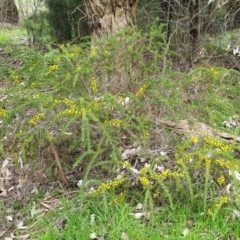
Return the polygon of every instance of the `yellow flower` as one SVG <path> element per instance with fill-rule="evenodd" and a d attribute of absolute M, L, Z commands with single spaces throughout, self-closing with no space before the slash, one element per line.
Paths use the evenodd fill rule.
<path fill-rule="evenodd" d="M 142 177 L 140 177 L 140 181 L 143 186 L 143 187 L 147 187 L 151 184 L 149 180 L 150 179 L 148 179 L 144 176 Z"/>
<path fill-rule="evenodd" d="M 58 70 L 60 68 L 56 65 L 54 63 L 52 66 L 51 64 L 48 68 L 48 70 L 47 75 L 53 72 Z"/>
<path fill-rule="evenodd" d="M 135 97 L 138 97 L 142 96 L 146 89 L 146 84 L 144 84 L 137 92 L 135 95 L 137 96 Z"/>
<path fill-rule="evenodd" d="M 213 211 L 209 208 L 207 212 L 208 215 L 213 216 Z"/>
<path fill-rule="evenodd" d="M 217 181 L 219 185 L 221 185 L 225 182 L 225 178 L 222 174 L 218 179 L 217 177 Z"/>
<path fill-rule="evenodd" d="M 194 144 L 196 144 L 198 142 L 198 138 L 194 136 L 191 138 L 191 139 Z"/>
<path fill-rule="evenodd" d="M 113 119 L 109 121 L 105 121 L 105 124 L 109 126 L 118 127 L 126 127 L 127 125 L 123 120 L 117 119 Z"/>
<path fill-rule="evenodd" d="M 156 192 L 153 194 L 153 198 L 158 198 L 160 196 L 160 192 L 158 192 L 160 191 Z"/>
<path fill-rule="evenodd" d="M 99 47 L 98 46 L 94 46 L 94 48 L 93 46 L 90 52 L 90 56 L 92 57 L 95 57 L 97 55 L 97 51 Z"/>
<path fill-rule="evenodd" d="M 7 111 L 4 109 L 0 109 L 0 117 L 7 117 L 8 115 Z"/>
<path fill-rule="evenodd" d="M 44 113 L 40 113 L 38 114 L 28 121 L 29 126 L 30 125 L 34 125 L 43 118 L 45 114 Z"/>
<path fill-rule="evenodd" d="M 130 165 L 129 161 L 125 160 L 123 163 L 123 167 L 128 168 L 130 168 L 131 167 L 131 163 Z"/>
<path fill-rule="evenodd" d="M 95 92 L 97 91 L 97 80 L 94 78 L 93 77 L 90 83 L 91 89 L 94 93 Z"/>

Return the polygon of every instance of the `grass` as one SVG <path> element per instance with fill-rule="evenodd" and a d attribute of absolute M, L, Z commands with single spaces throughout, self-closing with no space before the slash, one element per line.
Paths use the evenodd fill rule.
<path fill-rule="evenodd" d="M 47 233 L 41 234 L 38 239 L 78 239 L 84 240 L 90 239 L 90 235 L 94 233 L 99 237 L 104 237 L 104 239 L 119 239 L 124 232 L 130 239 L 165 239 L 230 239 L 230 237 L 237 238 L 239 233 L 238 227 L 238 220 L 226 219 L 223 211 L 220 213 L 218 218 L 214 221 L 200 212 L 195 206 L 183 206 L 176 203 L 173 211 L 167 206 L 163 206 L 159 208 L 157 213 L 151 213 L 149 218 L 134 219 L 134 208 L 125 203 L 114 203 L 110 195 L 94 201 L 83 202 L 80 195 L 75 200 L 67 201 L 63 201 L 63 207 L 61 214 L 55 215 L 54 219 L 58 219 L 58 222 L 53 223 L 51 218 L 42 221 L 41 225 Z M 61 222 L 65 219 L 64 223 Z"/>
<path fill-rule="evenodd" d="M 15 29 L 11 29 L 5 28 L 0 29 L 1 33 L 0 38 L 0 46 L 6 45 L 8 44 L 13 45 L 17 43 L 18 43 L 18 38 L 23 37 L 23 36 L 26 37 L 26 31 L 24 29 L 17 27 L 12 27 Z"/>
<path fill-rule="evenodd" d="M 180 129 L 166 126 L 158 120 L 176 122 L 187 118 L 192 123 L 202 121 L 218 131 L 224 131 L 234 135 L 239 135 L 240 127 L 226 128 L 223 122 L 236 115 L 235 121 L 239 121 L 239 108 L 240 76 L 239 72 L 221 67 L 198 67 L 187 73 L 174 72 L 171 68 L 170 60 L 174 53 L 168 52 L 163 56 L 164 37 L 159 28 L 152 26 L 150 33 L 142 34 L 136 28 L 126 41 L 119 43 L 118 38 L 110 37 L 106 40 L 101 40 L 93 49 L 88 42 L 78 46 L 61 46 L 57 49 L 46 52 L 40 52 L 13 44 L 12 33 L 5 29 L 0 38 L 0 45 L 6 53 L 6 60 L 10 62 L 14 58 L 24 64 L 8 66 L 0 65 L 4 73 L 1 85 L 0 94 L 1 101 L 0 117 L 2 128 L 0 146 L 2 160 L 9 157 L 16 166 L 29 166 L 24 176 L 29 176 L 29 187 L 34 179 L 39 189 L 37 193 L 30 193 L 34 188 L 27 191 L 22 200 L 17 200 L 12 208 L 12 215 L 23 219 L 27 229 L 16 229 L 5 220 L 6 213 L 1 211 L 0 216 L 3 220 L 4 230 L 9 228 L 17 235 L 31 232 L 30 239 L 90 239 L 91 234 L 96 234 L 99 239 L 124 239 L 124 233 L 130 239 L 238 239 L 239 233 L 238 229 L 240 202 L 238 186 L 239 158 L 239 145 L 212 137 L 208 138 L 197 136 L 190 138 L 183 132 L 176 134 Z M 105 78 L 113 79 L 117 71 L 116 62 L 126 70 L 128 75 L 129 85 L 133 86 L 132 90 L 114 94 L 106 91 Z M 50 149 L 50 144 L 55 147 L 65 173 L 74 172 L 71 182 L 71 188 L 60 187 L 56 185 L 49 191 L 49 179 L 56 179 L 54 157 Z M 164 74 L 158 64 L 165 58 L 169 59 L 169 66 L 165 66 Z M 83 179 L 83 185 L 76 189 L 76 183 Z M 12 49 L 18 49 L 17 57 L 9 48 L 9 43 Z M 6 202 L 0 203 L 0 209 L 10 204 Z M 136 65 L 129 70 L 129 64 L 134 60 Z M 140 202 L 142 207 L 135 208 Z M 143 216 L 136 219 L 139 213 Z M 45 182 L 44 189 L 40 187 Z"/>

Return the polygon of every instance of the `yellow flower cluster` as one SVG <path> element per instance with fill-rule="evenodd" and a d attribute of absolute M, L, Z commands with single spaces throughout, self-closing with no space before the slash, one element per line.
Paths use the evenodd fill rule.
<path fill-rule="evenodd" d="M 214 214 L 215 211 L 216 213 L 218 209 L 219 210 L 223 205 L 228 203 L 229 202 L 229 198 L 226 196 L 221 196 L 221 197 L 215 200 L 213 205 L 211 209 L 210 207 L 207 212 L 209 214 L 207 215 L 213 216 Z"/>
<path fill-rule="evenodd" d="M 55 64 L 53 64 L 49 66 L 48 69 L 47 75 L 53 72 L 58 70 L 60 68 Z"/>
<path fill-rule="evenodd" d="M 114 199 L 115 204 L 116 203 L 119 203 L 124 201 L 126 197 L 126 191 L 124 191 L 118 194 L 117 195 Z"/>
<path fill-rule="evenodd" d="M 151 179 L 154 180 L 160 179 L 163 180 L 169 177 L 180 178 L 184 177 L 184 172 L 171 171 L 170 169 L 167 169 L 165 170 L 161 173 L 154 173 L 151 175 Z"/>
<path fill-rule="evenodd" d="M 66 74 L 66 78 L 67 80 L 71 80 L 72 76 L 69 72 L 67 73 Z"/>
<path fill-rule="evenodd" d="M 95 92 L 97 91 L 97 80 L 94 78 L 92 78 L 90 83 L 91 89 L 94 93 Z"/>
<path fill-rule="evenodd" d="M 82 52 L 82 48 L 79 46 L 75 45 L 72 50 L 72 52 L 73 52 L 77 55 L 78 55 Z"/>
<path fill-rule="evenodd" d="M 15 84 L 19 84 L 20 82 L 20 78 L 18 74 L 17 73 L 13 73 L 12 76 L 14 80 Z"/>
<path fill-rule="evenodd" d="M 216 138 L 210 137 L 205 137 L 204 140 L 205 142 L 214 147 L 218 147 L 219 148 L 224 152 L 229 152 L 233 150 L 233 145 L 229 144 L 224 144 L 223 142 Z"/>
<path fill-rule="evenodd" d="M 153 194 L 153 198 L 158 198 L 160 196 L 160 192 L 158 191 L 154 193 Z"/>
<path fill-rule="evenodd" d="M 6 110 L 1 108 L 0 111 L 0 117 L 4 117 L 3 118 L 8 116 L 8 114 Z"/>
<path fill-rule="evenodd" d="M 165 169 L 167 170 L 164 170 L 161 174 L 162 179 L 165 179 L 171 175 L 171 173 L 170 169 Z"/>
<path fill-rule="evenodd" d="M 52 134 L 48 133 L 46 133 L 44 134 L 45 140 L 46 138 L 49 142 L 53 142 L 54 138 Z"/>
<path fill-rule="evenodd" d="M 240 168 L 238 164 L 232 161 L 221 159 L 216 159 L 215 162 L 215 164 L 220 165 L 218 166 L 225 167 L 226 169 L 235 170 L 240 170 Z"/>
<path fill-rule="evenodd" d="M 137 92 L 135 95 L 137 96 L 135 97 L 139 97 L 143 95 L 143 94 L 146 90 L 146 84 L 144 84 Z"/>
<path fill-rule="evenodd" d="M 40 113 L 38 114 L 28 121 L 28 124 L 33 125 L 34 125 L 38 122 L 43 118 L 45 114 L 44 113 Z"/>
<path fill-rule="evenodd" d="M 71 58 L 77 57 L 81 54 L 82 50 L 81 47 L 77 46 L 77 45 L 73 47 L 68 46 L 64 45 L 61 45 L 60 48 L 65 55 L 66 57 Z"/>
<path fill-rule="evenodd" d="M 55 104 L 58 105 L 62 104 L 66 105 L 67 108 L 58 114 L 57 117 L 64 116 L 80 116 L 84 113 L 82 112 L 86 112 L 90 114 L 94 111 L 96 111 L 100 109 L 103 105 L 103 104 L 95 100 L 92 101 L 86 105 L 81 107 L 81 105 L 85 105 L 80 103 L 83 101 L 79 98 L 79 102 L 70 100 L 71 99 L 58 100 L 54 100 Z"/>
<path fill-rule="evenodd" d="M 213 216 L 213 212 L 211 208 L 209 208 L 207 212 L 208 215 Z"/>
<path fill-rule="evenodd" d="M 142 184 L 144 188 L 145 186 L 145 188 L 151 185 L 151 183 L 147 177 L 143 176 L 141 178 L 140 176 L 140 180 L 139 178 L 141 184 Z"/>
<path fill-rule="evenodd" d="M 143 175 L 147 174 L 149 171 L 149 167 L 145 167 L 147 166 L 144 167 L 140 169 L 140 173 Z"/>
<path fill-rule="evenodd" d="M 98 109 L 103 106 L 102 104 L 97 101 L 93 100 L 95 101 L 92 101 L 89 105 L 89 109 L 88 107 L 89 111 L 95 110 L 99 110 Z"/>
<path fill-rule="evenodd" d="M 68 109 L 65 110 L 65 112 L 64 110 L 62 114 L 65 115 L 72 115 L 77 116 L 81 115 L 82 112 L 76 104 L 75 102 L 69 99 L 64 99 L 63 102 L 66 106 L 67 104 Z M 82 110 L 85 110 L 85 108 L 82 108 Z"/>
<path fill-rule="evenodd" d="M 219 72 L 216 68 L 212 67 L 211 69 L 210 67 L 210 71 L 215 78 L 218 77 L 219 73 Z"/>
<path fill-rule="evenodd" d="M 193 136 L 191 139 L 194 144 L 196 144 L 198 141 L 198 137 Z"/>
<path fill-rule="evenodd" d="M 127 160 L 123 162 L 123 167 L 128 168 L 130 168 L 131 167 L 131 163 L 130 165 L 129 160 L 128 162 Z"/>
<path fill-rule="evenodd" d="M 133 48 L 132 46 L 128 46 L 128 52 L 130 52 L 134 49 Z"/>
<path fill-rule="evenodd" d="M 146 142 L 149 138 L 149 131 L 145 130 L 147 131 L 144 131 L 144 138 Z"/>
<path fill-rule="evenodd" d="M 215 201 L 214 206 L 217 208 L 221 207 L 222 205 L 228 203 L 229 199 L 227 196 L 221 196 L 220 198 Z"/>
<path fill-rule="evenodd" d="M 109 51 L 105 50 L 104 53 L 105 56 L 109 56 Z"/>
<path fill-rule="evenodd" d="M 106 121 L 105 120 L 105 124 L 109 126 L 118 127 L 126 127 L 127 125 L 123 120 L 117 119 L 112 119 L 114 120 Z"/>
<path fill-rule="evenodd" d="M 30 67 L 29 71 L 32 72 L 34 69 L 35 68 L 39 66 L 40 62 L 39 61 L 35 63 Z"/>
<path fill-rule="evenodd" d="M 81 70 L 81 66 L 78 64 L 77 64 L 75 70 L 76 68 L 77 73 L 78 72 Z"/>
<path fill-rule="evenodd" d="M 225 178 L 222 174 L 221 176 L 217 178 L 217 181 L 219 185 L 220 185 L 224 184 L 225 180 Z"/>
<path fill-rule="evenodd" d="M 180 156 L 179 152 L 181 152 L 181 149 L 180 151 L 179 149 L 177 154 L 176 152 L 177 164 L 179 164 L 180 165 L 190 160 L 191 158 L 192 160 L 193 155 L 190 153 L 189 153 L 183 154 L 185 155 L 180 158 L 179 154 Z"/>
<path fill-rule="evenodd" d="M 100 48 L 98 46 L 94 46 L 94 48 L 93 46 L 90 52 L 90 57 L 95 57 L 97 54 L 97 50 Z"/>
<path fill-rule="evenodd" d="M 204 158 L 205 162 L 205 166 L 210 167 L 212 162 L 213 161 L 209 158 L 206 157 Z"/>
<path fill-rule="evenodd" d="M 106 191 L 112 189 L 112 188 L 116 188 L 123 184 L 125 181 L 125 179 L 123 178 L 115 180 L 110 180 L 104 183 L 100 184 L 96 190 L 92 191 L 93 196 L 95 196 L 95 197 L 100 195 Z"/>

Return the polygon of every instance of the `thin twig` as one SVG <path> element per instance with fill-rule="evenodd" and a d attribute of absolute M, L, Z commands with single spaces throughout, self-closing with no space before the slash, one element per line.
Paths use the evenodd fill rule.
<path fill-rule="evenodd" d="M 50 146 L 51 150 L 54 155 L 56 162 L 58 170 L 58 173 L 61 181 L 68 187 L 70 186 L 70 184 L 66 178 L 66 176 L 63 170 L 62 169 L 61 163 L 56 150 L 55 146 L 52 143 Z"/>

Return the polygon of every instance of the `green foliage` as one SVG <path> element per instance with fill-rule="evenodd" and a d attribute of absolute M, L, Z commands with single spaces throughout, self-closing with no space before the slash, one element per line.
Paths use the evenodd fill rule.
<path fill-rule="evenodd" d="M 69 154 L 81 147 L 81 152 L 72 163 L 74 167 L 89 159 L 94 159 L 92 164 L 96 166 L 104 160 L 112 164 L 119 165 L 120 148 L 124 134 L 131 142 L 138 141 L 143 142 L 142 136 L 144 136 L 150 127 L 149 120 L 145 118 L 145 111 L 141 110 L 143 106 L 141 99 L 148 87 L 155 84 L 156 80 L 148 77 L 162 72 L 157 66 L 158 62 L 162 60 L 162 55 L 156 54 L 164 49 L 164 43 L 159 41 L 165 37 L 160 32 L 161 28 L 153 27 L 148 34 L 143 34 L 136 29 L 124 31 L 117 36 L 99 40 L 92 48 L 87 43 L 77 46 L 61 45 L 58 49 L 50 51 L 44 54 L 31 50 L 25 51 L 21 57 L 25 59 L 24 67 L 12 71 L 9 81 L 11 87 L 1 90 L 9 99 L 4 104 L 6 109 L 1 109 L 1 116 L 4 122 L 2 136 L 10 131 L 8 123 L 14 123 L 15 128 L 10 149 L 7 141 L 2 141 L 3 154 L 12 153 L 16 160 L 20 152 L 25 161 L 38 157 L 41 151 L 51 142 L 59 146 L 63 144 Z M 128 74 L 128 85 L 135 90 L 131 93 L 114 95 L 106 92 L 106 85 L 105 78 L 111 79 L 116 73 L 120 64 Z M 135 67 L 130 68 L 133 60 Z M 124 38 L 119 42 L 117 38 Z M 148 55 L 146 59 L 144 54 Z M 137 115 L 133 116 L 135 111 Z"/>
<path fill-rule="evenodd" d="M 0 147 L 1 155 L 14 160 L 16 164 L 30 162 L 34 163 L 36 169 L 44 159 L 54 159 L 49 154 L 49 145 L 54 144 L 64 165 L 70 168 L 83 167 L 81 194 L 73 204 L 66 205 L 60 219 L 66 219 L 68 223 L 65 227 L 52 227 L 46 218 L 39 220 L 49 228 L 49 233 L 43 234 L 42 239 L 65 239 L 73 236 L 77 238 L 76 233 L 80 226 L 81 235 L 78 239 L 89 239 L 89 234 L 94 230 L 104 236 L 109 230 L 110 239 L 117 239 L 123 230 L 133 239 L 140 236 L 145 239 L 162 239 L 162 233 L 176 237 L 181 234 L 189 218 L 200 216 L 202 223 L 206 220 L 215 229 L 220 230 L 213 224 L 220 216 L 219 223 L 224 229 L 225 219 L 229 217 L 233 209 L 239 210 L 239 146 L 233 142 L 227 143 L 213 137 L 184 139 L 170 132 L 164 127 L 160 120 L 170 120 L 175 122 L 180 119 L 200 120 L 218 129 L 234 134 L 239 134 L 239 128 L 225 129 L 222 123 L 230 117 L 239 113 L 239 73 L 225 68 L 207 67 L 196 68 L 186 74 L 172 71 L 169 59 L 173 54 L 167 48 L 161 26 L 153 25 L 146 34 L 136 29 L 124 30 L 115 36 L 78 45 L 61 45 L 57 49 L 42 53 L 31 49 L 21 53 L 20 59 L 24 59 L 24 63 L 11 71 L 7 81 L 0 91 L 1 103 L 0 113 L 1 133 Z M 107 89 L 117 87 L 112 80 L 119 72 L 119 68 L 127 75 L 126 84 L 129 88 L 125 91 L 114 94 Z M 143 202 L 144 220 L 136 223 L 133 219 L 131 206 Z M 151 227 L 144 230 L 146 226 L 159 227 L 159 222 L 177 224 L 173 234 L 167 225 L 151 234 Z M 91 226 L 89 219 L 92 212 L 98 216 L 97 225 Z M 189 239 L 194 239 L 194 233 L 207 228 L 202 225 L 189 235 Z M 112 214 L 113 225 L 109 226 L 109 218 Z M 161 214 L 155 214 L 158 208 L 161 207 Z M 148 213 L 154 216 L 148 219 Z"/>
<path fill-rule="evenodd" d="M 27 31 L 28 36 L 30 45 L 33 44 L 33 45 L 37 44 L 41 42 L 48 42 L 51 40 L 50 35 L 49 24 L 47 20 L 47 13 L 43 11 L 41 12 L 39 12 L 35 13 L 31 16 L 23 21 L 23 26 Z"/>
<path fill-rule="evenodd" d="M 68 17 L 68 11 L 67 1 L 65 0 L 46 0 L 46 4 L 47 4 L 49 10 L 48 17 L 50 25 L 52 28 L 52 34 L 56 40 L 56 41 L 60 42 L 64 42 L 71 39 L 71 28 L 70 23 Z"/>
<path fill-rule="evenodd" d="M 147 205 L 153 202 L 158 205 L 169 204 L 169 207 L 173 209 L 176 202 L 180 202 L 185 205 L 198 206 L 198 210 L 207 213 L 215 218 L 220 208 L 227 204 L 239 205 L 239 195 L 238 186 L 240 166 L 239 165 L 239 159 L 235 157 L 240 148 L 234 143 L 225 143 L 214 137 L 207 137 L 200 139 L 194 136 L 191 140 L 183 142 L 176 147 L 175 162 L 172 162 L 169 168 L 169 157 L 157 157 L 151 160 L 151 164 L 146 164 L 138 170 L 126 159 L 122 164 L 122 168 L 127 170 L 116 180 L 102 183 L 97 189 L 91 192 L 94 197 L 98 197 L 111 189 L 116 189 L 121 198 L 116 197 L 116 200 L 125 201 L 130 192 L 133 192 L 132 186 L 134 186 L 135 192 L 140 191 L 141 195 L 146 197 L 144 201 Z M 227 186 L 231 187 L 234 191 L 230 193 Z"/>
<path fill-rule="evenodd" d="M 61 211 L 54 211 L 49 213 L 47 217 L 39 219 L 37 224 L 38 230 L 41 229 L 44 231 L 37 231 L 37 239 L 67 239 L 71 238 L 85 240 L 89 239 L 94 232 L 98 238 L 102 237 L 112 239 L 117 239 L 124 235 L 128 236 L 131 239 L 139 238 L 145 240 L 149 239 L 158 240 L 167 238 L 172 239 L 198 239 L 201 237 L 209 239 L 214 239 L 220 236 L 225 239 L 229 236 L 234 237 L 238 237 L 239 232 L 238 225 L 238 219 L 230 219 L 225 216 L 223 210 L 218 216 L 213 222 L 210 216 L 205 216 L 199 211 L 184 204 L 179 201 L 174 203 L 176 209 L 170 210 L 165 204 L 159 208 L 155 208 L 153 213 L 145 209 L 140 209 L 136 210 L 136 205 L 133 207 L 129 204 L 121 202 L 116 203 L 114 194 L 110 191 L 109 193 L 94 199 L 90 199 L 81 193 L 71 200 L 63 199 Z M 140 213 L 147 214 L 139 219 L 135 217 Z"/>
<path fill-rule="evenodd" d="M 88 27 L 85 15 L 84 17 L 83 1 L 75 0 L 68 1 L 58 0 L 45 0 L 47 6 L 49 10 L 47 14 L 47 18 L 51 29 L 51 35 L 57 42 L 62 43 L 74 38 L 84 37 L 88 35 Z"/>

